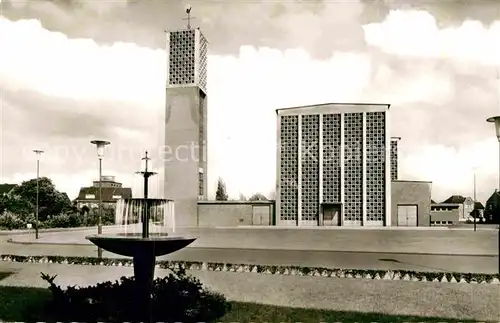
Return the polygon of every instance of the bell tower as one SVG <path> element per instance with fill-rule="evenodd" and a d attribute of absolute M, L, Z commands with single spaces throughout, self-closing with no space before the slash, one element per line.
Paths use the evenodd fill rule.
<path fill-rule="evenodd" d="M 207 199 L 207 58 L 208 42 L 198 27 L 192 30 L 191 25 L 190 9 L 187 9 L 188 19 L 187 29 L 172 31 L 166 31 L 166 51 L 167 57 L 165 135 L 164 159 L 165 175 L 165 198 L 175 200 L 175 218 L 177 226 L 197 226 L 197 201 Z"/>

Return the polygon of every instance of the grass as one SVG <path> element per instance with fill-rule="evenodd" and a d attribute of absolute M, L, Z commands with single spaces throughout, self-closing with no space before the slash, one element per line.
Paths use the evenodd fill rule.
<path fill-rule="evenodd" d="M 429 318 L 406 316 L 401 316 L 372 313 L 344 312 L 322 310 L 291 308 L 265 305 L 250 303 L 232 302 L 232 310 L 217 322 L 300 322 L 306 323 L 329 322 L 448 322 L 472 322 L 474 321 L 454 320 L 442 318 Z M 22 287 L 0 287 L 0 321 L 34 322 L 39 321 L 43 316 L 45 302 L 51 297 L 49 289 Z"/>

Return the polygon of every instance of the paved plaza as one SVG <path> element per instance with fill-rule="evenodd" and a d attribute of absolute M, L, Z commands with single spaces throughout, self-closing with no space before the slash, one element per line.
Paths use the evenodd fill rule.
<path fill-rule="evenodd" d="M 439 271 L 485 273 L 498 273 L 498 256 L 490 255 L 459 255 L 376 252 L 342 251 L 328 251 L 308 250 L 235 248 L 228 245 L 227 248 L 213 247 L 189 247 L 167 256 L 158 258 L 162 260 L 172 260 L 251 264 L 272 265 L 291 265 L 311 267 L 343 268 L 358 269 L 395 269 L 419 271 Z M 39 241 L 35 241 L 33 234 L 7 235 L 0 236 L 0 254 L 10 254 L 31 256 L 42 255 L 77 256 L 97 257 L 97 248 L 85 239 L 85 235 L 95 234 L 95 228 L 85 230 L 54 232 L 41 232 Z M 118 258 L 122 256 L 104 252 L 104 257 Z M 107 227 L 104 232 L 111 233 L 117 229 Z M 13 239 L 19 243 L 6 243 L 9 238 Z M 192 233 L 191 229 L 180 230 L 187 234 Z"/>

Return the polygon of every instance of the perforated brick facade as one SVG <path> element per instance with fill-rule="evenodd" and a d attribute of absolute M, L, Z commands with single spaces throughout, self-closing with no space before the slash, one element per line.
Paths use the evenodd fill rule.
<path fill-rule="evenodd" d="M 385 113 L 381 112 L 366 113 L 366 205 L 366 214 L 367 224 L 384 226 L 385 206 L 386 172 L 385 146 L 386 138 Z"/>
<path fill-rule="evenodd" d="M 340 151 L 341 145 L 341 121 L 340 114 L 327 114 L 323 116 L 322 125 L 323 153 L 323 180 L 322 184 L 323 188 L 323 203 L 341 203 L 341 191 L 340 187 L 341 177 L 341 155 Z"/>
<path fill-rule="evenodd" d="M 167 50 L 168 62 L 167 85 L 171 87 L 188 86 L 198 86 L 205 94 L 207 91 L 208 57 L 208 42 L 199 29 L 190 29 L 186 30 L 167 32 Z"/>
<path fill-rule="evenodd" d="M 343 183 L 345 195 L 344 216 L 344 224 L 351 225 L 361 225 L 363 213 L 362 203 L 363 203 L 362 197 L 363 189 L 362 181 L 363 175 L 363 123 L 363 113 L 345 113 L 344 118 L 344 183 Z"/>
<path fill-rule="evenodd" d="M 393 181 L 398 179 L 398 141 L 396 140 L 391 140 L 391 180 L 393 180 Z"/>
<path fill-rule="evenodd" d="M 207 85 L 208 63 L 208 42 L 202 33 L 200 33 L 199 50 L 199 63 L 198 84 L 199 86 L 206 94 L 207 90 Z"/>
<path fill-rule="evenodd" d="M 168 85 L 176 85 L 195 84 L 195 53 L 196 55 L 195 46 L 195 29 L 192 30 L 187 30 L 172 32 L 170 34 L 169 48 L 168 75 Z"/>
<path fill-rule="evenodd" d="M 340 213 L 340 225 L 362 226 L 369 225 L 383 226 L 391 223 L 387 218 L 390 214 L 390 161 L 386 148 L 389 144 L 387 124 L 388 105 L 366 105 L 330 104 L 278 110 L 278 124 L 279 132 L 278 169 L 276 210 L 279 217 L 278 225 L 318 225 L 328 223 L 335 225 L 336 221 L 325 222 L 321 220 L 324 215 L 322 205 L 338 205 Z"/>
<path fill-rule="evenodd" d="M 302 148 L 301 158 L 301 221 L 314 222 L 318 221 L 319 202 L 318 198 L 319 194 L 319 115 L 304 115 L 301 119 L 302 126 L 301 129 L 301 150 Z"/>
<path fill-rule="evenodd" d="M 298 116 L 285 116 L 281 118 L 280 133 L 280 189 L 280 193 L 279 197 L 281 204 L 280 221 L 297 221 L 298 207 L 298 193 L 297 189 L 298 177 Z"/>

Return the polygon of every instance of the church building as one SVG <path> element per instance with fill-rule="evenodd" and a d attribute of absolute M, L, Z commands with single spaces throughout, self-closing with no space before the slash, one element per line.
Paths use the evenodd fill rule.
<path fill-rule="evenodd" d="M 277 152 L 276 201 L 263 203 L 237 201 L 224 204 L 218 201 L 207 201 L 207 40 L 199 28 L 192 29 L 188 23 L 187 29 L 166 32 L 166 44 L 167 68 L 165 118 L 165 143 L 169 156 L 164 156 L 165 173 L 164 177 L 165 187 L 164 197 L 175 201 L 176 225 L 181 226 L 232 225 L 333 226 L 429 226 L 431 182 L 398 180 L 398 138 L 390 136 L 390 104 L 332 103 L 298 107 L 277 110 Z"/>

